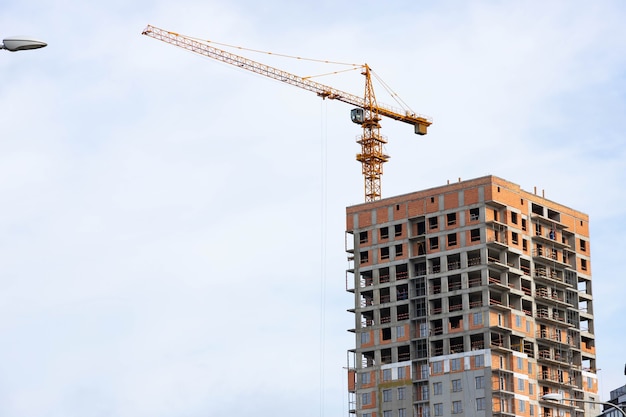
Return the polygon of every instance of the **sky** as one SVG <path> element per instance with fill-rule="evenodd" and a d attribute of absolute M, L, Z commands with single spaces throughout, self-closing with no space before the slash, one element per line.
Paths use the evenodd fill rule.
<path fill-rule="evenodd" d="M 626 234 L 626 5 L 620 1 L 405 1 L 317 2 L 210 0 L 148 1 L 4 0 L 0 15 L 0 36 L 29 35 L 49 43 L 45 49 L 16 53 L 0 51 L 0 352 L 0 415 L 6 417 L 108 416 L 141 417 L 248 415 L 338 416 L 347 414 L 347 350 L 354 346 L 350 294 L 346 292 L 345 207 L 363 202 L 363 180 L 355 156 L 360 128 L 349 121 L 350 106 L 205 58 L 141 35 L 147 23 L 189 36 L 281 54 L 368 65 L 415 111 L 434 118 L 428 136 L 414 136 L 411 126 L 384 119 L 381 132 L 389 139 L 382 192 L 386 197 L 486 175 L 499 176 L 590 215 L 595 327 L 601 396 L 625 383 L 626 341 L 622 235 Z M 302 76 L 325 74 L 344 68 L 260 54 L 245 55 Z M 363 76 L 353 71 L 314 79 L 357 95 L 363 91 Z M 377 88 L 378 102 L 394 105 L 394 98 Z"/>

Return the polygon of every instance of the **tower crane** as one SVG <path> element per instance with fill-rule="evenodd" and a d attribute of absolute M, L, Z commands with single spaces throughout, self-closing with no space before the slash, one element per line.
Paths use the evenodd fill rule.
<path fill-rule="evenodd" d="M 381 199 L 381 178 L 383 171 L 383 165 L 390 157 L 384 153 L 383 147 L 387 142 L 386 138 L 380 134 L 380 121 L 382 116 L 413 125 L 415 133 L 419 135 L 425 135 L 432 121 L 429 117 L 408 111 L 399 110 L 387 105 L 377 103 L 372 82 L 371 69 L 367 64 L 362 65 L 362 73 L 365 77 L 365 91 L 363 97 L 348 93 L 325 85 L 214 47 L 208 43 L 183 35 L 148 25 L 142 34 L 204 56 L 316 93 L 319 97 L 337 100 L 355 106 L 351 113 L 351 119 L 354 123 L 362 125 L 363 133 L 357 141 L 361 146 L 361 152 L 357 154 L 356 159 L 361 162 L 364 179 L 365 198 L 367 202 Z"/>

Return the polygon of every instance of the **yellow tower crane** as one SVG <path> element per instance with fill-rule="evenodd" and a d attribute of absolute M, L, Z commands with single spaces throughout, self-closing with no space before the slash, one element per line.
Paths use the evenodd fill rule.
<path fill-rule="evenodd" d="M 389 106 L 377 103 L 373 87 L 370 68 L 366 63 L 362 67 L 362 73 L 365 77 L 365 90 L 364 97 L 357 96 L 258 62 L 217 48 L 205 42 L 187 36 L 157 28 L 149 24 L 142 34 L 207 57 L 316 93 L 319 97 L 337 100 L 356 106 L 351 112 L 351 118 L 353 122 L 362 125 L 363 133 L 357 142 L 361 145 L 361 151 L 356 158 L 361 164 L 365 182 L 365 202 L 374 201 L 381 198 L 381 178 L 383 171 L 383 165 L 390 157 L 384 153 L 383 146 L 387 141 L 380 133 L 380 121 L 382 116 L 413 125 L 416 134 L 425 135 L 432 121 L 429 117 L 417 114 L 410 111 L 402 111 Z"/>

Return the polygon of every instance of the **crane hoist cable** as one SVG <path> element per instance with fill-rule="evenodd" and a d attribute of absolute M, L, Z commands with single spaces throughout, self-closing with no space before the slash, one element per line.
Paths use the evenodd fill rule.
<path fill-rule="evenodd" d="M 363 132 L 357 141 L 361 146 L 361 152 L 355 157 L 361 163 L 364 179 L 365 201 L 375 201 L 381 199 L 381 178 L 383 171 L 383 164 L 389 160 L 389 156 L 384 153 L 383 146 L 388 142 L 380 133 L 380 124 L 381 116 L 413 125 L 415 133 L 419 135 L 426 135 L 428 127 L 432 124 L 432 119 L 409 110 L 400 110 L 390 106 L 378 103 L 374 93 L 371 68 L 366 64 L 361 65 L 361 72 L 365 77 L 365 88 L 363 97 L 345 92 L 340 90 L 314 81 L 309 77 L 302 77 L 212 46 L 216 42 L 204 41 L 148 25 L 141 34 L 207 57 L 316 93 L 319 97 L 341 101 L 356 107 L 351 112 L 351 121 L 362 126 Z"/>

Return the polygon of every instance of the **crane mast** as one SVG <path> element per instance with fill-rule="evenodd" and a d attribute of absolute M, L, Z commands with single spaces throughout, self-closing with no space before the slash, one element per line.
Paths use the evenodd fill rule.
<path fill-rule="evenodd" d="M 365 63 L 363 74 L 366 78 L 364 98 L 364 106 L 361 119 L 359 109 L 352 110 L 352 118 L 354 122 L 360 123 L 363 129 L 363 133 L 361 137 L 357 142 L 361 145 L 361 153 L 357 154 L 356 160 L 361 162 L 363 175 L 365 180 L 365 201 L 374 201 L 381 198 L 381 176 L 383 172 L 383 164 L 388 161 L 389 156 L 385 154 L 383 148 L 387 141 L 380 133 L 380 118 L 377 110 L 378 108 L 371 79 L 370 68 Z"/>
<path fill-rule="evenodd" d="M 389 156 L 384 154 L 383 146 L 388 142 L 380 133 L 380 121 L 382 116 L 413 125 L 416 134 L 426 135 L 428 126 L 432 125 L 432 120 L 426 116 L 400 110 L 387 105 L 378 104 L 374 94 L 370 67 L 364 63 L 362 73 L 365 77 L 365 92 L 363 97 L 348 93 L 331 87 L 217 48 L 209 44 L 190 37 L 161 29 L 148 25 L 142 34 L 207 57 L 310 91 L 321 97 L 341 101 L 357 107 L 351 111 L 352 121 L 362 126 L 364 132 L 357 142 L 361 145 L 361 151 L 356 158 L 361 163 L 365 184 L 365 201 L 374 201 L 381 198 L 381 178 L 383 171 L 382 165 L 389 160 Z"/>

